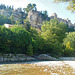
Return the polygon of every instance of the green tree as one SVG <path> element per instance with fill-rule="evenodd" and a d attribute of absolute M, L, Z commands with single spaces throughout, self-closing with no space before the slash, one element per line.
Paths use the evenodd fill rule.
<path fill-rule="evenodd" d="M 0 25 L 2 25 L 6 23 L 11 24 L 11 20 L 5 16 L 4 15 L 0 15 Z"/>
<path fill-rule="evenodd" d="M 18 21 L 15 22 L 17 26 L 18 25 L 21 23 Z"/>
<path fill-rule="evenodd" d="M 1 4 L 0 7 L 0 9 L 6 9 L 6 6 L 3 4 Z"/>
<path fill-rule="evenodd" d="M 65 39 L 66 34 L 65 34 L 67 31 L 67 25 L 66 25 L 62 22 L 58 22 L 58 20 L 56 19 L 52 19 L 49 21 L 47 21 L 43 23 L 41 30 L 42 30 L 42 35 L 41 33 L 42 37 L 47 41 L 46 45 L 47 43 L 46 47 L 47 45 L 47 52 L 51 53 L 53 55 L 54 53 L 54 56 L 59 55 L 61 55 L 62 49 L 62 44 L 64 37 Z"/>
<path fill-rule="evenodd" d="M 13 54 L 18 53 L 28 53 L 28 55 L 32 55 L 33 53 L 32 39 L 30 33 L 26 30 L 23 28 L 19 26 L 17 28 L 17 26 L 10 29 L 3 27 L 5 26 L 0 26 L 0 52 L 3 53 L 15 53 Z M 31 52 L 32 52 L 32 53 L 31 54 Z"/>
<path fill-rule="evenodd" d="M 9 43 L 11 43 L 11 39 L 12 35 L 11 37 L 12 33 L 11 30 L 6 28 L 3 26 L 1 26 L 0 29 L 0 51 L 2 52 L 9 53 L 10 52 L 10 48 L 11 44 Z"/>
<path fill-rule="evenodd" d="M 46 53 L 46 49 L 45 51 L 46 48 L 45 45 L 46 47 L 46 42 L 45 41 L 40 34 L 36 29 L 31 27 L 30 30 L 30 32 L 32 39 L 33 50 L 34 54 Z"/>
<path fill-rule="evenodd" d="M 27 5 L 27 8 L 25 8 L 26 13 L 27 13 L 32 10 L 33 10 L 37 11 L 36 4 L 31 4 L 31 3 Z"/>
<path fill-rule="evenodd" d="M 64 52 L 65 53 L 64 56 L 66 55 L 71 56 L 75 56 L 75 32 L 69 32 L 71 33 L 67 34 L 67 36 L 64 40 L 64 44 L 63 42 L 64 46 L 66 46 Z M 67 51 L 67 52 L 66 53 L 66 51 Z"/>
<path fill-rule="evenodd" d="M 75 32 L 70 32 L 64 40 L 64 45 L 68 44 L 66 43 L 69 42 L 71 43 L 71 47 L 75 50 Z"/>
<path fill-rule="evenodd" d="M 26 51 L 27 55 L 32 56 L 33 54 L 33 46 L 30 44 L 31 45 L 27 46 L 27 53 Z"/>
<path fill-rule="evenodd" d="M 45 10 L 44 12 L 43 10 L 43 14 L 47 16 L 48 14 L 49 13 Z"/>
<path fill-rule="evenodd" d="M 65 35 L 65 32 L 67 32 L 67 25 L 64 24 L 63 22 L 58 22 L 58 20 L 57 19 L 52 19 L 50 21 L 47 21 L 43 23 L 42 27 L 41 27 L 42 32 L 45 32 L 42 34 L 47 35 L 48 34 L 48 35 L 53 35 L 51 36 L 53 38 L 53 37 L 56 38 L 58 41 L 62 43 L 64 38 L 65 38 L 66 35 Z M 48 34 L 48 31 L 50 34 Z M 47 33 L 47 34 L 46 33 Z"/>
<path fill-rule="evenodd" d="M 11 42 L 12 40 L 11 46 L 12 44 L 12 47 L 16 48 L 14 49 L 18 51 L 15 52 L 20 53 L 26 53 L 27 49 L 27 45 L 28 46 L 32 43 L 32 39 L 29 32 L 23 28 L 21 27 L 15 27 L 11 28 L 11 31 L 13 32 Z"/>
<path fill-rule="evenodd" d="M 30 22 L 26 19 L 24 21 L 24 26 L 23 27 L 28 31 L 30 31 L 30 26 L 31 26 Z"/>

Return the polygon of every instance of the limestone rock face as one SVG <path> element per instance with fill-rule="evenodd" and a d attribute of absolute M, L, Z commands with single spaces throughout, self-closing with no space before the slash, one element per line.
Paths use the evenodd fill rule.
<path fill-rule="evenodd" d="M 22 10 L 21 9 L 17 9 L 13 11 L 12 14 L 14 16 L 14 21 L 16 22 L 16 21 L 18 21 L 23 18 L 22 17 L 25 19 L 27 17 L 27 14 L 26 13 L 23 13 L 23 16 L 22 16 Z M 22 17 L 21 17 L 22 16 Z"/>
<path fill-rule="evenodd" d="M 27 17 L 32 27 L 39 28 L 40 30 L 43 23 L 43 21 L 49 21 L 51 19 L 56 19 L 54 18 L 58 19 L 59 22 L 64 22 L 67 26 L 68 24 L 68 28 L 69 27 L 75 28 L 75 24 L 72 24 L 70 20 L 69 19 L 65 19 L 59 18 L 57 14 L 55 13 L 53 13 L 53 15 L 49 17 L 47 16 L 46 16 L 40 12 L 38 11 L 31 10 L 28 14 L 28 17 Z"/>
<path fill-rule="evenodd" d="M 12 10 L 8 10 L 0 9 L 0 14 L 3 15 L 8 16 L 6 17 L 11 17 L 12 14 L 14 18 L 14 20 L 15 22 L 20 20 L 21 18 L 22 12 L 21 14 L 22 11 L 19 7 L 18 9 Z M 27 15 L 26 13 L 23 13 L 23 18 L 26 19 Z"/>
<path fill-rule="evenodd" d="M 40 28 L 41 23 L 42 25 L 43 19 L 41 13 L 40 13 L 36 11 L 30 11 L 28 14 L 28 19 L 31 24 L 32 27 L 38 28 L 38 25 Z"/>
<path fill-rule="evenodd" d="M 46 54 L 40 54 L 37 58 L 37 59 L 42 60 L 57 60 L 57 59 Z"/>
<path fill-rule="evenodd" d="M 58 19 L 59 22 L 63 22 L 64 23 L 70 28 L 74 28 L 75 30 L 75 24 L 73 24 L 72 25 L 71 20 L 67 19 L 69 18 L 65 19 L 59 18 L 57 14 L 55 13 L 53 13 L 51 17 L 50 15 L 50 19 L 56 19 L 54 18 Z"/>
<path fill-rule="evenodd" d="M 43 22 L 44 21 L 48 19 L 46 17 L 44 20 L 43 14 L 41 12 L 32 10 L 32 12 L 31 10 L 28 14 L 28 17 L 27 17 L 29 21 L 31 24 L 31 26 L 37 28 L 41 28 L 41 26 Z"/>
<path fill-rule="evenodd" d="M 6 15 L 4 16 L 10 17 L 12 13 L 12 10 L 8 10 L 0 9 L 0 14 L 2 15 Z"/>

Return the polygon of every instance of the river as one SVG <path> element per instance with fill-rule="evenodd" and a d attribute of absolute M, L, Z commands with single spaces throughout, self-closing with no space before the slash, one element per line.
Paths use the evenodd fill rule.
<path fill-rule="evenodd" d="M 23 61 L 21 62 L 8 62 L 4 63 L 4 62 L 0 64 L 0 75 L 36 75 L 34 74 L 39 75 L 75 75 L 75 61 Z"/>

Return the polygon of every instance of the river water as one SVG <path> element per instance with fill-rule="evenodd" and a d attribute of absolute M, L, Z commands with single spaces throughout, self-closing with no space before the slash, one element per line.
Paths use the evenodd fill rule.
<path fill-rule="evenodd" d="M 0 75 L 75 75 L 75 61 L 23 61 L 19 62 L 2 62 L 0 65 Z"/>
<path fill-rule="evenodd" d="M 0 65 L 2 65 L 6 64 L 4 65 L 9 64 L 31 64 L 44 65 L 58 65 L 56 66 L 60 65 L 67 64 L 71 66 L 73 68 L 75 68 L 75 61 L 19 61 L 17 62 L 1 62 Z"/>

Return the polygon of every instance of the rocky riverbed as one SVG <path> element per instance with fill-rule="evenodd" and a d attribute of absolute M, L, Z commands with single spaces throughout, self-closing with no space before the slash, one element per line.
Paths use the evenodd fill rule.
<path fill-rule="evenodd" d="M 36 60 L 57 60 L 57 59 L 46 54 L 41 54 L 35 57 L 34 55 L 34 57 L 28 56 L 24 54 L 15 54 L 17 55 L 11 54 L 3 54 L 5 55 L 0 55 L 0 62 L 15 61 L 23 61 Z"/>
<path fill-rule="evenodd" d="M 74 68 L 75 64 L 75 61 L 41 61 L 39 62 L 35 62 L 28 64 L 24 63 L 20 63 L 16 64 L 18 63 L 14 64 L 8 64 L 6 65 L 7 64 L 0 65 L 0 75 L 36 75 L 34 74 L 39 75 L 75 75 L 75 66 Z"/>
<path fill-rule="evenodd" d="M 64 60 L 75 61 L 75 57 L 62 57 L 56 58 L 49 56 L 51 55 L 45 54 L 41 54 L 37 56 L 28 56 L 24 54 L 15 54 L 17 55 L 11 54 L 3 54 L 5 55 L 0 55 L 0 62 L 6 62 L 10 61 L 8 62 L 17 61 L 31 61 L 35 60 L 33 61 L 38 60 L 50 60 L 48 61 L 52 60 L 51 61 Z"/>

